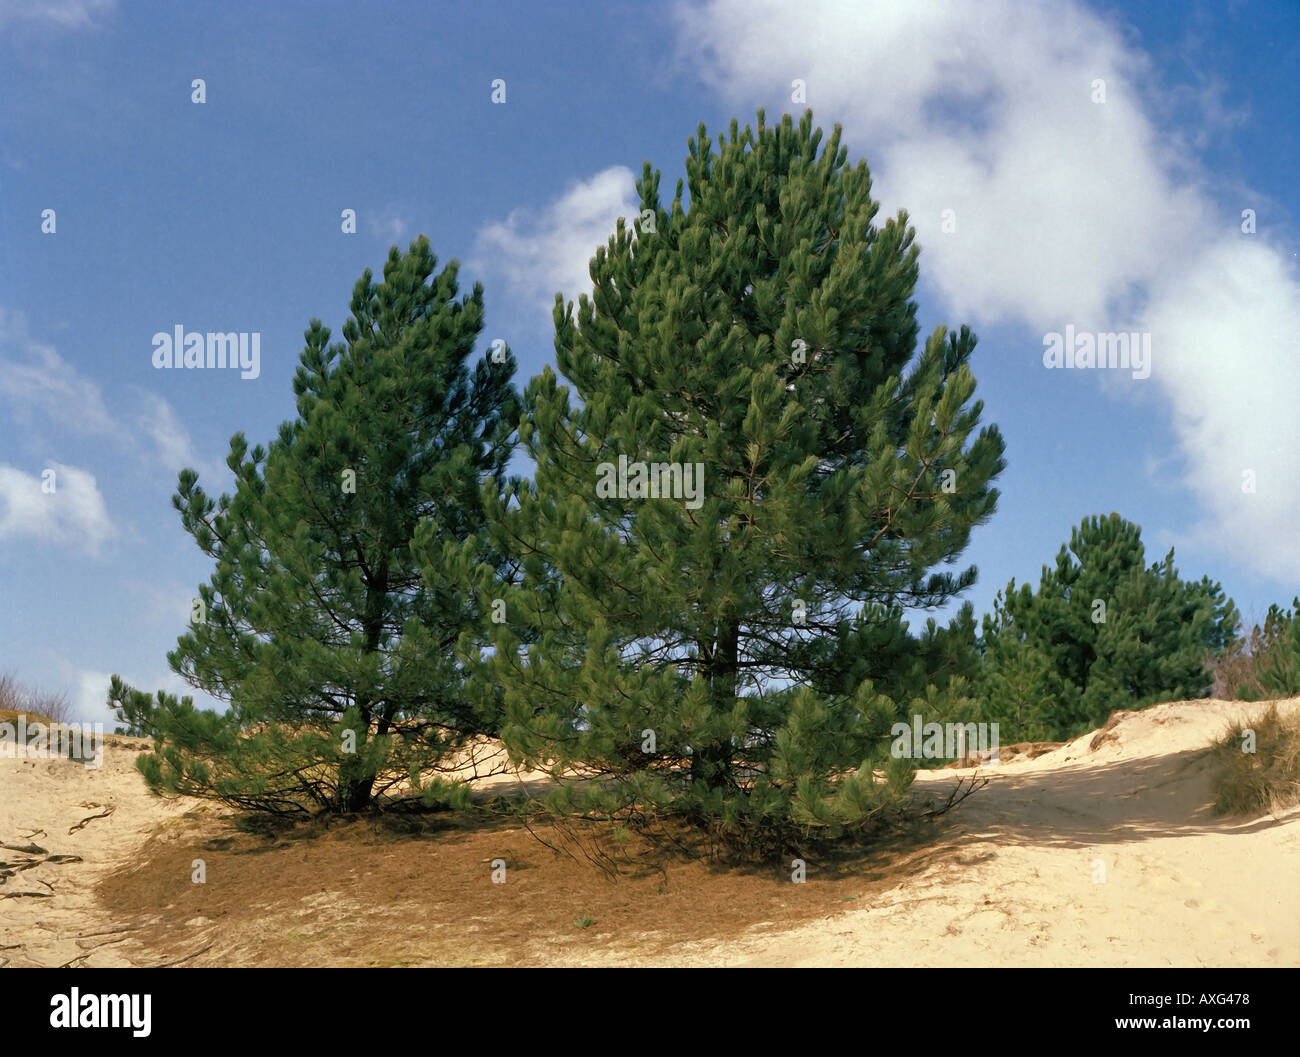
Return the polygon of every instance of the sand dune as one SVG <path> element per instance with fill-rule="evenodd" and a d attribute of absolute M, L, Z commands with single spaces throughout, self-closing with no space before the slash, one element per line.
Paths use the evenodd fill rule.
<path fill-rule="evenodd" d="M 1300 966 L 1300 808 L 1282 816 L 1226 821 L 1213 814 L 1210 770 L 1202 751 L 1236 716 L 1253 717 L 1268 706 L 1216 700 L 1165 704 L 1122 716 L 1105 734 L 1090 733 L 1035 759 L 986 770 L 993 782 L 957 807 L 959 864 L 938 866 L 899 885 L 877 904 L 777 935 L 764 934 L 723 951 L 699 951 L 700 964 L 863 966 L 871 965 L 1122 966 Z M 940 793 L 952 783 L 953 771 L 919 772 L 916 785 Z M 1300 711 L 1300 698 L 1282 705 L 1283 714 Z"/>
<path fill-rule="evenodd" d="M 1224 820 L 1213 814 L 1210 765 L 1203 752 L 1233 718 L 1251 719 L 1268 706 L 1209 700 L 1162 705 L 1114 717 L 1110 725 L 1033 759 L 983 769 L 992 782 L 954 809 L 944 855 L 874 891 L 855 907 L 795 926 L 762 921 L 738 936 L 682 942 L 653 954 L 613 945 L 553 957 L 552 964 L 1019 966 L 1300 966 L 1300 809 L 1246 820 Z M 94 886 L 114 871 L 127 870 L 151 834 L 203 826 L 222 812 L 194 801 L 167 801 L 149 796 L 133 765 L 137 739 L 115 739 L 98 771 L 66 760 L 0 760 L 0 919 L 0 965 L 26 966 L 159 964 L 162 956 L 133 940 L 137 924 L 106 912 Z M 964 770 L 920 771 L 917 792 L 943 797 Z M 1300 698 L 1282 704 L 1283 713 L 1300 712 Z"/>
<path fill-rule="evenodd" d="M 129 865 L 132 855 L 160 824 L 195 808 L 194 801 L 166 801 L 149 794 L 133 762 L 147 740 L 109 736 L 100 768 L 89 768 L 68 759 L 0 759 L 0 865 L 0 873 L 7 873 L 0 885 L 0 966 L 72 966 L 109 967 L 136 964 L 118 951 L 130 936 L 121 923 L 105 916 L 94 896 L 94 887 L 106 874 Z"/>

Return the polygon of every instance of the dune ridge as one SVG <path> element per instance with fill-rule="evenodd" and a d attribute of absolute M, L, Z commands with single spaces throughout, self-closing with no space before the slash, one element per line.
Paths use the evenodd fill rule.
<path fill-rule="evenodd" d="M 760 920 L 737 935 L 673 942 L 649 952 L 616 937 L 589 949 L 556 948 L 542 960 L 553 965 L 1018 966 L 1300 966 L 1300 808 L 1243 820 L 1215 816 L 1208 746 L 1236 719 L 1255 720 L 1270 704 L 1210 700 L 1164 704 L 1114 715 L 1106 726 L 1054 748 L 978 769 L 992 781 L 954 809 L 938 856 L 826 916 L 796 924 Z M 153 798 L 133 765 L 144 740 L 112 736 L 97 770 L 61 758 L 0 761 L 0 967 L 163 965 L 165 954 L 139 941 L 146 923 L 109 912 L 95 891 L 104 879 L 137 868 L 141 850 L 152 837 L 184 841 L 228 815 L 224 809 L 196 801 Z M 920 796 L 941 797 L 974 768 L 918 771 L 915 788 Z M 211 943 L 184 964 L 232 964 Z M 1278 704 L 1283 715 L 1300 713 L 1298 697 Z M 537 927 L 520 916 L 519 928 Z"/>

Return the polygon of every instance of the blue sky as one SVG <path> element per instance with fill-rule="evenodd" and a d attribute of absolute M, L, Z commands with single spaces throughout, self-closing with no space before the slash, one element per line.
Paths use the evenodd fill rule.
<path fill-rule="evenodd" d="M 488 309 L 484 344 L 504 337 L 520 362 L 520 385 L 553 359 L 549 306 L 557 290 L 576 300 L 592 252 L 635 207 L 633 181 L 648 158 L 670 197 L 695 127 L 813 108 L 819 126 L 842 123 L 851 160 L 867 159 L 884 216 L 906 207 L 919 234 L 921 328 L 969 323 L 981 338 L 973 361 L 986 421 L 999 424 L 1008 446 L 999 511 L 965 553 L 981 574 L 969 597 L 981 613 L 1010 578 L 1034 581 L 1084 515 L 1116 511 L 1141 525 L 1151 562 L 1173 545 L 1183 574 L 1218 578 L 1248 616 L 1300 593 L 1300 279 L 1296 176 L 1300 169 L 1300 4 L 1126 4 L 717 2 L 687 5 L 172 4 L 99 0 L 0 0 L 0 671 L 72 698 L 85 719 L 108 719 L 103 699 L 110 672 L 146 689 L 188 690 L 165 664 L 210 567 L 170 507 L 179 469 L 193 465 L 210 494 L 222 491 L 230 435 L 265 443 L 294 411 L 291 382 L 308 320 L 317 316 L 339 334 L 355 279 L 423 232 L 442 261 L 461 260 L 463 290 L 482 280 Z M 260 375 L 154 369 L 153 334 L 175 328 L 261 333 Z M 1075 331 L 1150 333 L 1151 376 L 1115 369 L 1047 369 L 1045 334 Z M 491 102 L 493 79 L 505 79 L 506 103 Z M 356 210 L 356 234 L 341 231 L 343 210 Z M 205 81 L 205 102 L 192 102 L 194 79 Z"/>

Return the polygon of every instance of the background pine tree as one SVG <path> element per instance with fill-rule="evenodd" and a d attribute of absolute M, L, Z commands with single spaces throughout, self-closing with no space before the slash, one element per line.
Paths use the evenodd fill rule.
<path fill-rule="evenodd" d="M 480 606 L 505 603 L 494 651 L 467 654 L 485 666 L 480 686 L 500 687 L 507 716 L 503 737 L 517 759 L 562 775 L 572 767 L 601 781 L 562 787 L 551 800 L 556 809 L 639 814 L 670 809 L 742 840 L 785 831 L 836 833 L 864 825 L 911 781 L 910 761 L 887 760 L 889 727 L 917 692 L 947 700 L 965 678 L 942 660 L 949 644 L 936 628 L 924 647 L 906 633 L 905 608 L 941 605 L 973 582 L 976 571 L 932 571 L 958 558 L 973 528 L 994 511 L 1003 445 L 995 427 L 974 434 L 981 412 L 968 362 L 976 337 L 937 329 L 916 356 L 917 249 L 904 212 L 877 228 L 866 163 L 850 167 L 837 127 L 824 147 L 810 115 L 768 127 L 760 110 L 757 129 L 732 127 L 714 148 L 702 125 L 686 159 L 689 213 L 680 183 L 667 209 L 659 200 L 660 175 L 647 164 L 638 185 L 643 220 L 622 224 L 592 261 L 593 297 L 555 306 L 557 364 L 579 406 L 549 367 L 527 388 L 521 438 L 537 465 L 535 482 L 485 500 L 494 542 L 519 560 L 519 582 L 477 569 Z M 703 466 L 703 500 L 606 494 L 597 484 L 618 459 Z M 873 782 L 872 766 L 888 766 L 889 784 Z"/>
<path fill-rule="evenodd" d="M 1300 694 L 1300 631 L 1296 627 L 1296 619 L 1300 612 L 1300 598 L 1295 598 L 1289 610 L 1272 603 L 1262 622 L 1256 623 L 1247 631 L 1244 622 L 1239 622 L 1233 637 L 1215 656 L 1213 696 L 1218 698 L 1254 701 L 1278 695 L 1285 697 Z"/>
<path fill-rule="evenodd" d="M 1086 518 L 1059 552 L 1054 568 L 1044 566 L 1038 590 L 1012 582 L 998 595 L 993 616 L 984 618 L 984 667 L 979 686 L 984 718 L 1008 724 L 999 732 L 1004 741 L 1073 737 L 1103 723 L 1117 709 L 1138 709 L 1157 702 L 1205 696 L 1213 685 L 1212 660 L 1231 641 L 1239 616 L 1218 583 L 1183 581 L 1178 575 L 1171 550 L 1163 560 L 1147 567 L 1139 527 L 1113 514 Z M 1030 688 L 1028 701 L 1018 696 L 1021 685 Z"/>
<path fill-rule="evenodd" d="M 1285 698 L 1300 695 L 1300 597 L 1293 598 L 1292 609 L 1284 610 L 1275 605 L 1271 606 L 1262 629 L 1256 629 L 1259 634 L 1254 655 L 1257 659 L 1258 678 L 1264 693 Z"/>
<path fill-rule="evenodd" d="M 174 500 L 185 528 L 217 566 L 210 583 L 199 588 L 204 612 L 168 658 L 186 682 L 231 703 L 225 715 L 197 709 L 162 692 L 156 701 L 114 679 L 110 694 L 128 727 L 156 736 L 156 750 L 139 761 L 151 787 L 286 813 L 316 807 L 355 812 L 403 780 L 417 793 L 424 777 L 468 736 L 497 724 L 471 707 L 453 648 L 463 629 L 481 624 L 472 599 L 456 592 L 438 575 L 425 579 L 410 550 L 418 526 L 427 540 L 454 540 L 489 568 L 502 567 L 482 532 L 482 481 L 500 477 L 511 454 L 518 413 L 512 358 L 466 366 L 483 321 L 482 288 L 457 300 L 456 261 L 441 270 L 423 236 L 403 255 L 393 246 L 378 285 L 368 269 L 355 286 L 342 343 L 329 344 L 330 330 L 313 319 L 294 380 L 298 419 L 284 423 L 270 447 L 249 449 L 242 433 L 233 437 L 228 464 L 236 475 L 235 492 L 213 503 L 186 469 Z"/>
<path fill-rule="evenodd" d="M 1000 594 L 995 601 L 994 615 L 985 618 L 986 628 L 992 626 L 998 629 L 996 634 L 987 633 L 983 662 L 974 681 L 981 721 L 999 724 L 999 742 L 1004 743 L 1050 740 L 1056 737 L 1063 693 L 1062 679 L 1052 666 L 1046 654 L 1031 643 L 1021 628 L 1007 616 Z"/>

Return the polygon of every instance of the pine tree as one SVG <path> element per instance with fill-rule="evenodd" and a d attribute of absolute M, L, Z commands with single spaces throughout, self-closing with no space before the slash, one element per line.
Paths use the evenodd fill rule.
<path fill-rule="evenodd" d="M 515 554 L 523 573 L 516 584 L 479 570 L 480 605 L 505 604 L 493 652 L 475 655 L 504 696 L 506 743 L 516 758 L 562 776 L 576 771 L 601 781 L 563 784 L 551 802 L 559 809 L 628 814 L 672 812 L 744 841 L 784 832 L 836 834 L 864 825 L 911 781 L 908 760 L 889 760 L 887 786 L 873 781 L 872 768 L 886 764 L 890 727 L 921 682 L 908 668 L 919 654 L 902 621 L 905 608 L 939 606 L 974 582 L 975 571 L 932 571 L 958 558 L 973 528 L 993 513 L 1004 445 L 994 427 L 971 439 L 982 411 L 968 363 L 976 337 L 937 328 L 916 357 L 917 248 L 905 212 L 877 227 L 866 163 L 849 166 L 838 126 L 823 149 L 810 114 L 769 127 L 760 110 L 757 125 L 711 143 L 702 125 L 686 159 L 689 213 L 680 181 L 670 207 L 660 205 L 659 173 L 646 164 L 639 184 L 640 218 L 618 229 L 592 260 L 593 297 L 555 306 L 557 364 L 580 405 L 549 368 L 527 388 L 521 439 L 538 466 L 534 483 L 486 501 L 494 541 Z"/>
<path fill-rule="evenodd" d="M 980 703 L 979 719 L 997 724 L 1000 743 L 1048 740 L 1056 734 L 1056 718 L 1062 711 L 1063 686 L 1046 655 L 1031 644 L 1022 629 L 1014 624 L 1000 591 L 994 603 L 994 615 L 984 617 L 985 649 L 983 663 L 974 681 L 976 695 Z M 1020 592 L 1027 593 L 1029 587 L 1023 586 Z"/>
<path fill-rule="evenodd" d="M 495 725 L 470 703 L 453 647 L 464 630 L 480 623 L 473 601 L 434 574 L 426 580 L 410 549 L 418 526 L 425 541 L 454 541 L 488 568 L 503 567 L 482 532 L 482 481 L 500 478 L 513 449 L 518 410 L 512 357 L 466 366 L 483 323 L 482 288 L 457 301 L 457 262 L 441 270 L 423 236 L 403 255 L 393 246 L 378 285 L 368 268 L 355 287 L 341 343 L 330 344 L 330 330 L 312 319 L 293 385 L 299 413 L 267 448 L 249 448 L 242 432 L 233 436 L 228 464 L 236 475 L 235 492 L 213 503 L 187 468 L 172 503 L 201 550 L 217 563 L 210 583 L 200 588 L 199 614 L 168 661 L 189 684 L 231 703 L 225 715 L 202 710 L 161 692 L 155 701 L 115 679 L 109 694 L 127 725 L 157 737 L 156 751 L 139 761 L 151 787 L 275 811 L 357 811 L 402 782 L 413 796 L 435 766 L 467 737 Z"/>
<path fill-rule="evenodd" d="M 1209 664 L 1231 639 L 1238 620 L 1236 609 L 1217 583 L 1184 581 L 1178 576 L 1172 548 L 1163 560 L 1147 567 L 1139 527 L 1113 514 L 1086 518 L 1059 552 L 1054 568 L 1043 567 L 1038 592 L 1011 582 L 996 604 L 994 617 L 985 621 L 984 644 L 986 667 L 981 689 L 996 696 L 998 681 L 1021 679 L 1026 664 L 1046 669 L 1052 710 L 1045 718 L 1048 737 L 1072 737 L 1102 723 L 1116 709 L 1138 709 L 1157 702 L 1205 696 L 1214 680 Z M 1036 654 L 1040 661 L 1028 661 L 1019 655 L 1021 645 Z M 1020 646 L 1004 648 L 1000 640 L 1010 634 Z"/>
<path fill-rule="evenodd" d="M 1300 597 L 1293 598 L 1293 609 L 1286 611 L 1275 605 L 1271 606 L 1260 636 L 1262 645 L 1256 652 L 1259 683 L 1265 692 L 1285 698 L 1300 695 Z"/>

